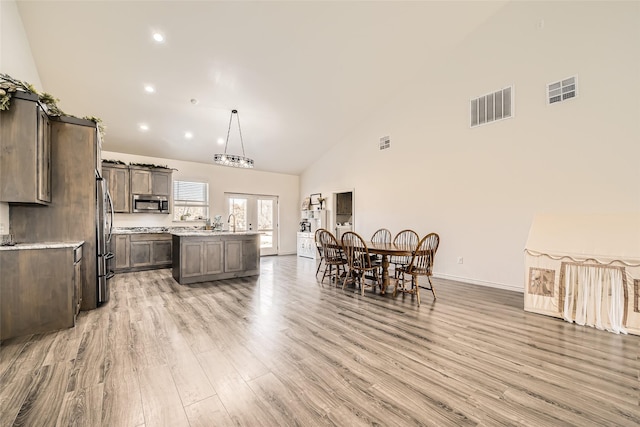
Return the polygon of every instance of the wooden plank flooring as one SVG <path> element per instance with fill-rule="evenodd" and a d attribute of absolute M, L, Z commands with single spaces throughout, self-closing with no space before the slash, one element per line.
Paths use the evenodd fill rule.
<path fill-rule="evenodd" d="M 261 276 L 181 286 L 172 279 L 170 269 L 117 275 L 111 282 L 111 302 L 96 310 L 80 314 L 76 328 L 8 340 L 0 345 L 0 426 L 234 426 L 483 425 L 577 426 L 602 425 L 636 426 L 640 424 L 640 337 L 612 334 L 523 311 L 523 294 L 435 279 L 439 298 L 435 303 L 425 290 L 420 308 L 410 296 L 381 296 L 366 289 L 364 299 L 355 288 L 342 289 L 315 279 L 315 261 L 291 256 L 262 258 Z"/>

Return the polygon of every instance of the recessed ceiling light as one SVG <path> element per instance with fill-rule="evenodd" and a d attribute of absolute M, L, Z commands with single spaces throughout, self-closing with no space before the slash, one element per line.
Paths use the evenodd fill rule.
<path fill-rule="evenodd" d="M 153 34 L 153 38 L 156 42 L 160 43 L 164 41 L 164 37 L 161 33 L 157 32 Z"/>
<path fill-rule="evenodd" d="M 155 88 L 151 85 L 145 85 L 144 88 L 145 92 L 149 93 L 153 93 L 155 92 Z"/>
<path fill-rule="evenodd" d="M 219 146 L 220 145 L 223 145 L 225 142 L 226 141 L 222 138 L 218 138 L 217 142 Z"/>
<path fill-rule="evenodd" d="M 140 124 L 139 125 L 139 129 L 142 131 L 147 131 L 149 130 L 149 126 L 147 124 L 143 123 L 142 123 Z"/>
<path fill-rule="evenodd" d="M 193 138 L 193 133 L 188 131 L 186 132 L 185 132 L 184 136 L 186 139 L 190 139 Z"/>

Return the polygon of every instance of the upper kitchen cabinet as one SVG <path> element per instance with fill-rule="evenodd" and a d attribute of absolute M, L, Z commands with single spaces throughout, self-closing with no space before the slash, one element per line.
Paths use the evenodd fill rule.
<path fill-rule="evenodd" d="M 49 118 L 38 101 L 37 95 L 18 92 L 13 96 L 9 110 L 0 112 L 0 201 L 12 203 L 42 204 L 47 206 L 51 201 L 51 135 Z"/>
<path fill-rule="evenodd" d="M 131 212 L 131 206 L 130 177 L 129 168 L 127 165 L 117 164 L 106 162 L 102 162 L 102 174 L 103 178 L 107 183 L 108 188 L 113 204 L 114 212 L 119 213 L 127 213 Z"/>
<path fill-rule="evenodd" d="M 131 193 L 141 195 L 148 195 L 165 196 L 169 197 L 171 190 L 171 178 L 172 174 L 171 170 L 162 168 L 149 168 L 138 166 L 130 166 L 130 171 Z"/>

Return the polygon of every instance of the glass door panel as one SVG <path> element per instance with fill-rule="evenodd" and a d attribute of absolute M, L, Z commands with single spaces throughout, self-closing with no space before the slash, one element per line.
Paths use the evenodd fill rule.
<path fill-rule="evenodd" d="M 228 197 L 228 210 L 229 214 L 233 214 L 235 218 L 235 231 L 247 231 L 248 217 L 248 200 L 245 196 L 244 198 Z M 233 224 L 230 224 L 229 228 L 230 230 L 233 228 Z"/>
<path fill-rule="evenodd" d="M 276 212 L 277 200 L 274 196 L 270 198 L 257 198 L 257 217 L 258 231 L 262 232 L 261 237 L 261 255 L 277 254 L 277 244 L 275 229 L 277 210 Z"/>
<path fill-rule="evenodd" d="M 260 246 L 261 256 L 268 255 L 276 255 L 278 251 L 278 240 L 278 198 L 273 196 L 235 194 L 226 194 L 227 199 L 228 213 L 235 215 L 236 225 L 236 231 L 257 231 L 261 233 L 260 238 Z"/>

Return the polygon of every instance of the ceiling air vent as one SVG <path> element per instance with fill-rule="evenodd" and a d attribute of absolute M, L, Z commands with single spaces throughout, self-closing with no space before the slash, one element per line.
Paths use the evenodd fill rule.
<path fill-rule="evenodd" d="M 568 99 L 576 97 L 577 93 L 577 77 L 573 76 L 562 80 L 557 82 L 550 83 L 547 87 L 547 96 L 548 104 L 551 104 L 567 100 Z"/>
<path fill-rule="evenodd" d="M 379 149 L 382 150 L 390 148 L 390 138 L 389 136 L 385 136 L 380 138 Z"/>
<path fill-rule="evenodd" d="M 512 86 L 487 94 L 478 98 L 471 99 L 470 104 L 470 126 L 473 127 L 512 117 L 513 113 L 513 87 Z"/>

